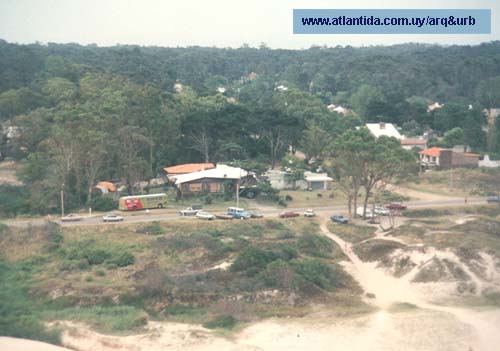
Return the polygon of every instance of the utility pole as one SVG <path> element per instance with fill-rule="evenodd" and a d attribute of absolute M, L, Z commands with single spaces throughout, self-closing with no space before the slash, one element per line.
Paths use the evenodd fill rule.
<path fill-rule="evenodd" d="M 62 186 L 60 194 L 61 198 L 61 217 L 64 217 L 64 188 L 65 184 L 63 183 L 62 182 Z"/>
<path fill-rule="evenodd" d="M 239 192 L 240 184 L 240 180 L 238 180 L 236 186 L 236 207 L 239 207 Z"/>
<path fill-rule="evenodd" d="M 241 169 L 239 166 L 239 179 L 237 180 L 236 189 L 236 207 L 239 207 L 239 192 L 240 188 L 241 174 Z"/>

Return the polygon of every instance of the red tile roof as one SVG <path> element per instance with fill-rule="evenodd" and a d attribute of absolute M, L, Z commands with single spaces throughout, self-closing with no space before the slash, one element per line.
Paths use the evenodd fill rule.
<path fill-rule="evenodd" d="M 208 169 L 214 168 L 216 166 L 212 163 L 192 163 L 188 164 L 183 164 L 169 167 L 165 167 L 164 170 L 169 174 L 184 174 L 196 172 Z"/>
<path fill-rule="evenodd" d="M 116 190 L 116 188 L 114 184 L 110 182 L 104 181 L 102 181 L 97 183 L 96 187 L 104 187 L 108 189 L 108 191 L 113 192 L 117 191 Z"/>
<path fill-rule="evenodd" d="M 420 151 L 419 154 L 424 155 L 435 157 L 439 157 L 441 152 L 441 148 L 435 147 L 433 147 L 428 149 Z"/>

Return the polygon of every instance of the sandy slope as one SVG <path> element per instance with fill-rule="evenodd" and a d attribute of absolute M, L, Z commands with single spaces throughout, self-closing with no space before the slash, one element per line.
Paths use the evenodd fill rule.
<path fill-rule="evenodd" d="M 0 337 L 0 350 L 5 351 L 70 351 L 70 349 L 57 346 L 41 342 L 23 339 L 14 338 L 8 337 Z"/>

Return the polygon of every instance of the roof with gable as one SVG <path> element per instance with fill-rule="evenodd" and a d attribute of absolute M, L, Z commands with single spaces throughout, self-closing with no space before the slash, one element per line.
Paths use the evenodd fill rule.
<path fill-rule="evenodd" d="M 190 163 L 188 164 L 183 164 L 169 167 L 165 167 L 164 170 L 169 174 L 184 174 L 196 172 L 214 168 L 216 166 L 212 163 Z"/>
<path fill-rule="evenodd" d="M 183 174 L 176 177 L 175 184 L 177 185 L 189 182 L 196 180 L 207 178 L 216 179 L 230 179 L 235 180 L 240 179 L 248 175 L 248 172 L 242 169 L 237 167 L 233 167 L 219 164 L 216 168 L 191 173 L 187 174 Z"/>
<path fill-rule="evenodd" d="M 392 123 L 388 123 L 381 122 L 377 123 L 368 123 L 365 125 L 373 135 L 377 138 L 381 136 L 395 137 L 395 138 L 399 140 L 403 139 L 402 135 L 401 135 Z"/>
<path fill-rule="evenodd" d="M 429 156 L 435 157 L 439 157 L 442 149 L 438 147 L 431 147 L 433 148 L 426 149 L 419 152 L 419 154 Z"/>
<path fill-rule="evenodd" d="M 401 145 L 426 145 L 427 143 L 427 141 L 425 139 L 421 138 L 405 138 L 400 141 L 401 143 Z"/>

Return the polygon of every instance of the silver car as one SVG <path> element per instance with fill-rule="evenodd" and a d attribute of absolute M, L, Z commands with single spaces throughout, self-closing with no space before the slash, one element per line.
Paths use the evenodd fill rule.
<path fill-rule="evenodd" d="M 203 211 L 200 211 L 196 213 L 196 217 L 200 219 L 207 220 L 214 220 L 216 217 L 213 215 L 207 212 Z"/>
<path fill-rule="evenodd" d="M 83 217 L 77 214 L 71 213 L 61 218 L 61 221 L 64 222 L 68 222 L 79 221 L 83 220 Z"/>
<path fill-rule="evenodd" d="M 120 222 L 124 220 L 124 218 L 123 217 L 113 213 L 108 213 L 110 214 L 107 214 L 102 217 L 104 222 Z"/>

